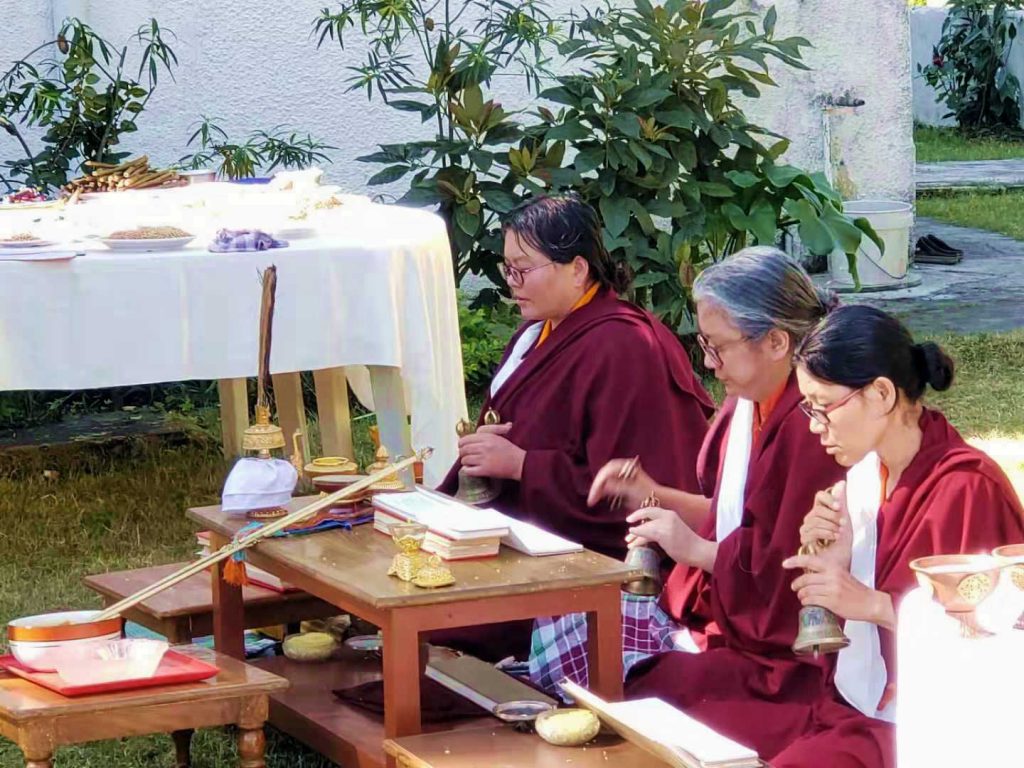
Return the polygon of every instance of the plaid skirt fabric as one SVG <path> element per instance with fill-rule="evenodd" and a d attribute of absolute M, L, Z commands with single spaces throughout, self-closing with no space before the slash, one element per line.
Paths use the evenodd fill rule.
<path fill-rule="evenodd" d="M 531 682 L 549 692 L 559 695 L 558 683 L 567 678 L 584 687 L 589 686 L 586 651 L 587 631 L 586 614 L 574 613 L 563 616 L 539 618 L 534 623 L 528 667 Z M 696 648 L 686 629 L 675 623 L 671 617 L 660 608 L 656 597 L 639 596 L 623 592 L 621 596 L 624 675 L 636 663 L 655 654 L 672 650 L 697 652 Z"/>

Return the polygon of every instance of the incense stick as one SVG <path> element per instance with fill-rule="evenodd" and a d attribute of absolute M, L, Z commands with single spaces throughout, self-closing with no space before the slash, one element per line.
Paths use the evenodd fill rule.
<path fill-rule="evenodd" d="M 313 515 L 343 499 L 358 492 L 391 475 L 413 465 L 417 461 L 425 461 L 432 453 L 432 448 L 425 448 L 412 456 L 307 505 L 254 531 L 241 539 L 228 543 L 216 551 L 204 557 L 105 609 L 91 621 L 100 621 L 120 616 L 123 612 L 217 563 L 302 520 Z"/>

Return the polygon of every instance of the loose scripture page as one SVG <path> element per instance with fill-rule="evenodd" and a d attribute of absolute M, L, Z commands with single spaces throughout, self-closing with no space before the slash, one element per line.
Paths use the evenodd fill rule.
<path fill-rule="evenodd" d="M 736 765 L 748 761 L 756 765 L 757 753 L 722 735 L 660 699 L 648 698 L 631 701 L 604 704 L 608 713 L 628 727 L 660 743 L 682 751 L 695 758 L 703 765 Z"/>

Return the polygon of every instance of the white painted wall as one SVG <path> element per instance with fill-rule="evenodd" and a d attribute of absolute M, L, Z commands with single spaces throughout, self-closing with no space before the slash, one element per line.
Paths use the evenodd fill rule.
<path fill-rule="evenodd" d="M 340 148 L 327 172 L 331 180 L 352 191 L 361 191 L 372 168 L 353 160 L 379 144 L 429 135 L 417 116 L 388 110 L 378 99 L 368 103 L 364 92 L 345 93 L 346 66 L 362 62 L 364 50 L 356 34 L 344 51 L 332 45 L 318 51 L 310 37 L 312 19 L 329 0 L 261 0 L 209 2 L 185 0 L 0 0 L 0 60 L 9 61 L 44 39 L 66 15 L 77 15 L 114 42 L 125 38 L 152 15 L 178 36 L 174 47 L 181 62 L 173 81 L 163 80 L 127 147 L 148 153 L 158 164 L 176 161 L 184 152 L 191 125 L 204 113 L 222 118 L 224 127 L 233 135 L 288 122 Z M 805 36 L 817 45 L 807 56 L 814 72 L 775 71 L 782 86 L 749 108 L 753 118 L 794 140 L 788 159 L 816 171 L 824 167 L 819 96 L 851 90 L 867 102 L 856 114 L 838 118 L 835 127 L 849 176 L 860 197 L 912 198 L 913 150 L 911 140 L 908 24 L 905 0 L 814 3 L 803 0 L 777 0 L 780 32 Z M 525 103 L 519 82 L 503 81 L 500 88 L 506 107 Z M 582 0 L 552 0 L 553 11 L 559 14 L 583 5 Z M 754 9 L 765 10 L 771 3 L 745 0 Z M 0 157 L 10 152 L 6 137 L 0 137 Z"/>
<path fill-rule="evenodd" d="M 955 119 L 943 116 L 949 111 L 945 104 L 938 101 L 935 91 L 918 73 L 918 64 L 922 67 L 932 64 L 933 48 L 940 42 L 942 27 L 947 13 L 944 7 L 914 8 L 911 13 L 911 49 L 913 65 L 913 113 L 915 122 L 925 125 L 940 126 L 956 125 Z M 1024 85 L 1024 14 L 1014 13 L 1018 18 L 1018 38 L 1013 46 L 1008 60 L 1010 72 Z M 1022 125 L 1024 125 L 1024 111 L 1022 111 Z"/>

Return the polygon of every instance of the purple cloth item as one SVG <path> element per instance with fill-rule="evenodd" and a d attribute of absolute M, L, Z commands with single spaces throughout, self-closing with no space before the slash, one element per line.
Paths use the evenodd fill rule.
<path fill-rule="evenodd" d="M 209 246 L 208 251 L 215 252 L 260 251 L 275 248 L 287 247 L 289 242 L 282 240 L 277 240 L 265 232 L 258 230 L 250 230 L 246 229 L 240 230 L 222 229 L 217 232 L 215 239 Z"/>

